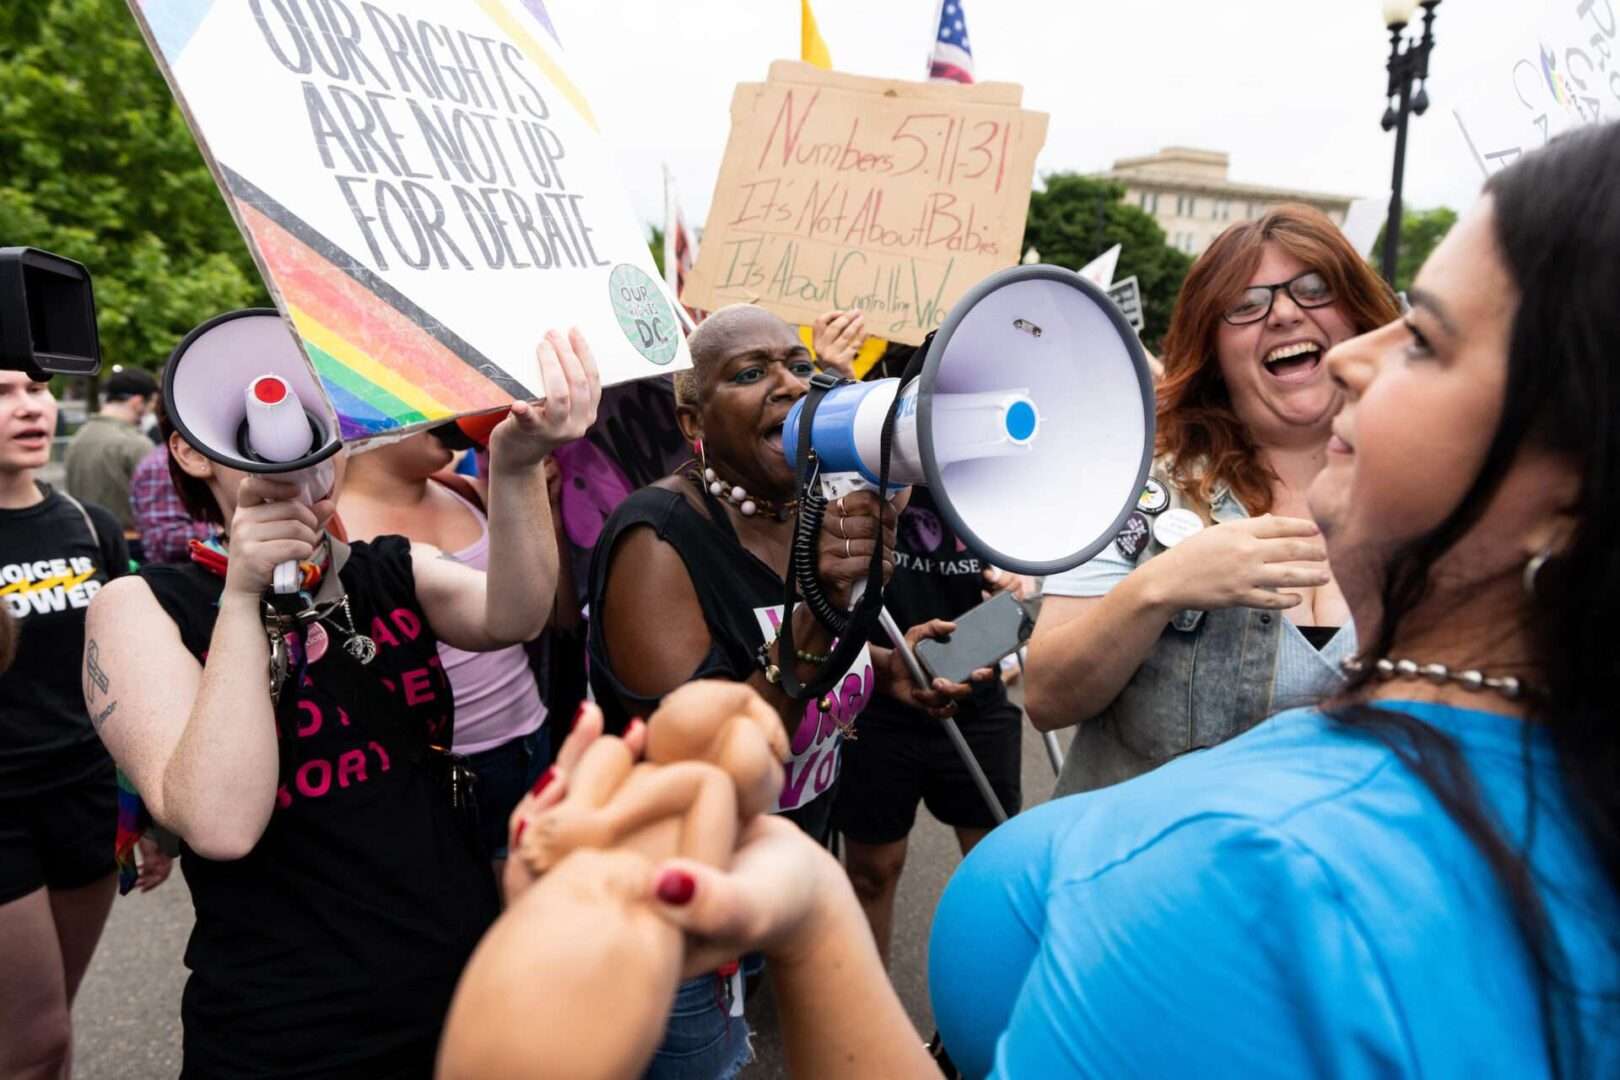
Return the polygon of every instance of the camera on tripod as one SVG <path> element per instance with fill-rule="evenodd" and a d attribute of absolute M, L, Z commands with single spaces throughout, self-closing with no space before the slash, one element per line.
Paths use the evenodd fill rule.
<path fill-rule="evenodd" d="M 101 365 L 93 291 L 89 271 L 80 263 L 32 247 L 0 248 L 0 369 L 21 371 L 40 381 L 55 375 L 91 376 L 97 373 Z"/>

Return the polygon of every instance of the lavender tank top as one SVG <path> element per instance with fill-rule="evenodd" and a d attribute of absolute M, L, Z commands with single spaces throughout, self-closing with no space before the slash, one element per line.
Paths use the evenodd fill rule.
<path fill-rule="evenodd" d="M 525 651 L 520 645 L 489 652 L 466 652 L 439 641 L 438 646 L 439 656 L 452 687 L 455 710 L 453 749 L 462 755 L 482 752 L 539 729 L 547 715 Z M 449 554 L 452 559 L 479 571 L 488 570 L 489 540 L 486 516 L 479 508 L 446 487 L 478 520 L 482 531 L 478 540 L 463 550 Z"/>

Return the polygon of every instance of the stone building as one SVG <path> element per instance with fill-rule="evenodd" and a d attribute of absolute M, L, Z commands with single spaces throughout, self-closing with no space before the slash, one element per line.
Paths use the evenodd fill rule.
<path fill-rule="evenodd" d="M 1126 201 L 1143 209 L 1159 222 L 1172 246 L 1195 256 L 1232 223 L 1257 218 L 1272 206 L 1290 201 L 1316 206 L 1342 227 L 1354 196 L 1295 190 L 1229 180 L 1229 155 L 1225 152 L 1172 147 L 1151 155 L 1120 160 L 1099 178 L 1117 181 L 1126 187 Z"/>

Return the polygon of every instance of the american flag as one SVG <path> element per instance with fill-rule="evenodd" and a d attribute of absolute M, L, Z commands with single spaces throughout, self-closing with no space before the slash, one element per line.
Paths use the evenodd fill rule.
<path fill-rule="evenodd" d="M 936 38 L 930 59 L 929 78 L 933 81 L 952 81 L 967 84 L 973 83 L 973 59 L 966 26 L 962 0 L 942 0 L 939 10 Z"/>

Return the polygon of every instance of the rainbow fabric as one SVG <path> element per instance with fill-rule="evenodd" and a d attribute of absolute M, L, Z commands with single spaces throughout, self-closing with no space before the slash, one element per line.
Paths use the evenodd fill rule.
<path fill-rule="evenodd" d="M 263 259 L 339 419 L 341 436 L 346 440 L 489 408 L 493 402 L 532 397 L 507 373 L 241 175 L 219 165 L 240 220 Z"/>
<path fill-rule="evenodd" d="M 138 792 L 120 768 L 116 773 L 117 783 L 117 820 L 115 838 L 115 856 L 118 874 L 118 885 L 120 896 L 129 893 L 137 883 L 136 844 L 153 822 Z"/>

